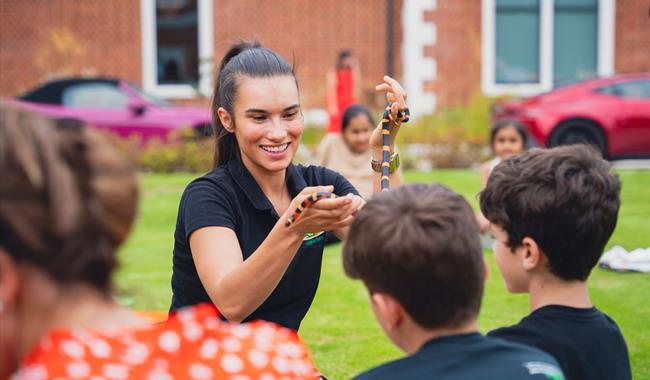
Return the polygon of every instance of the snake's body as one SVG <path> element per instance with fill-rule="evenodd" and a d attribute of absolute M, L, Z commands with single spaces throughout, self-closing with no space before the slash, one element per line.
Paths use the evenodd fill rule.
<path fill-rule="evenodd" d="M 398 111 L 396 118 L 391 114 L 391 106 L 389 105 L 385 110 L 382 117 L 382 150 L 381 173 L 381 191 L 388 191 L 390 187 L 390 181 L 389 177 L 390 171 L 390 124 L 398 126 L 402 123 L 408 122 L 410 114 L 408 108 Z M 330 192 L 317 192 L 311 194 L 305 198 L 290 217 L 286 221 L 285 226 L 289 227 L 297 220 L 305 208 L 310 207 L 319 200 L 336 198 L 337 196 Z"/>
<path fill-rule="evenodd" d="M 329 199 L 338 197 L 336 195 L 330 192 L 317 192 L 311 194 L 304 199 L 301 203 L 295 210 L 293 214 L 286 220 L 285 226 L 288 227 L 296 221 L 305 208 L 312 206 L 316 202 L 323 199 Z"/>
<path fill-rule="evenodd" d="M 382 125 L 382 139 L 381 184 L 380 191 L 388 191 L 390 187 L 390 181 L 389 177 L 390 171 L 390 124 L 398 126 L 402 123 L 408 122 L 410 114 L 408 108 L 398 111 L 397 118 L 394 118 L 391 112 L 391 107 L 389 104 L 386 108 L 383 114 L 381 123 Z"/>

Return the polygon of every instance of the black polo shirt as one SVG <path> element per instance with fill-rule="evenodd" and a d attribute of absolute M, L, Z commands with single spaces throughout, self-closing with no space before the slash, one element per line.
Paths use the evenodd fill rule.
<path fill-rule="evenodd" d="M 565 374 L 567 380 L 590 380 L 605 379 L 628 380 L 632 378 L 627 345 L 617 325 L 611 318 L 594 307 L 588 308 L 579 308 L 557 305 L 548 305 L 534 311 L 515 325 L 494 330 L 487 335 L 536 347 L 550 354 L 556 358 Z"/>
<path fill-rule="evenodd" d="M 518 380 L 560 380 L 564 379 L 557 363 L 551 356 L 536 349 L 523 345 L 511 343 L 498 339 L 485 337 L 478 333 L 465 334 L 441 337 L 432 339 L 423 345 L 418 352 L 407 357 L 390 362 L 370 370 L 355 377 L 356 380 L 415 380 L 434 379 L 457 380 L 497 379 Z"/>
<path fill-rule="evenodd" d="M 252 176 L 239 159 L 235 158 L 226 164 L 191 182 L 183 193 L 180 203 L 174 239 L 172 286 L 173 293 L 171 311 L 186 306 L 211 301 L 199 279 L 189 245 L 189 237 L 195 230 L 209 226 L 219 226 L 232 229 L 237 237 L 245 261 L 260 245 L 280 218 L 272 205 Z M 244 321 L 260 319 L 269 321 L 297 330 L 315 295 L 319 280 L 326 233 L 306 237 L 277 286 L 266 301 Z M 341 175 L 324 167 L 314 166 L 290 165 L 287 170 L 287 187 L 293 198 L 305 187 L 333 185 L 335 194 L 344 195 L 351 193 L 358 194 L 354 187 Z"/>

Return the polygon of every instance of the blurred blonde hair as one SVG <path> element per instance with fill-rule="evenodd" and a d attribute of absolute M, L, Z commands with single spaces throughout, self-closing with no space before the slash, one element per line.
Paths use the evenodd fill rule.
<path fill-rule="evenodd" d="M 82 125 L 51 121 L 12 105 L 0 104 L 0 245 L 16 260 L 39 268 L 61 284 L 80 282 L 87 283 L 108 294 L 111 288 L 111 273 L 117 266 L 116 249 L 127 237 L 137 212 L 138 192 L 136 175 L 130 163 L 97 131 Z"/>

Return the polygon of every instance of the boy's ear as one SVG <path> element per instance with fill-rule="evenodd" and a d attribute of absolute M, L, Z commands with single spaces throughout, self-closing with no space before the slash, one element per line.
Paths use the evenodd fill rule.
<path fill-rule="evenodd" d="M 524 237 L 520 248 L 522 251 L 522 266 L 526 271 L 531 271 L 537 268 L 541 265 L 542 257 L 542 253 L 540 248 L 536 241 L 529 237 Z"/>
<path fill-rule="evenodd" d="M 226 111 L 223 107 L 219 107 L 217 110 L 217 115 L 220 119 L 221 123 L 227 131 L 231 133 L 234 132 L 232 118 L 228 111 Z"/>
<path fill-rule="evenodd" d="M 401 305 L 391 295 L 384 293 L 373 293 L 371 296 L 371 301 L 382 326 L 387 332 L 391 332 L 398 328 L 402 323 L 405 311 Z"/>

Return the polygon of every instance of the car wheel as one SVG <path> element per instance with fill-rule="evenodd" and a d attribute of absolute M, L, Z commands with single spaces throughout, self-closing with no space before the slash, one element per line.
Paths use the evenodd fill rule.
<path fill-rule="evenodd" d="M 606 148 L 607 144 L 605 136 L 597 125 L 592 122 L 584 120 L 575 120 L 563 123 L 556 127 L 549 140 L 549 147 L 554 147 L 563 145 L 584 144 L 591 145 L 599 151 L 603 157 L 607 157 L 607 152 Z"/>
<path fill-rule="evenodd" d="M 209 124 L 204 124 L 194 128 L 194 135 L 197 140 L 201 140 L 213 136 L 213 129 L 211 125 Z"/>

